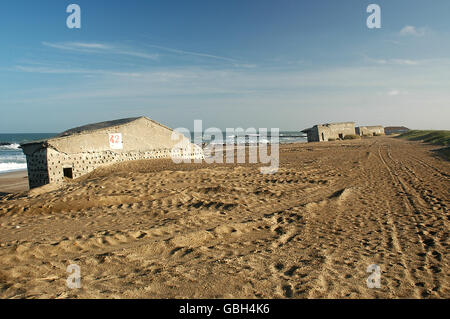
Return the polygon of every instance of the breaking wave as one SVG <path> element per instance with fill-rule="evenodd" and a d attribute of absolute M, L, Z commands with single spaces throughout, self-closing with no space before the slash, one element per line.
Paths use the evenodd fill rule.
<path fill-rule="evenodd" d="M 0 150 L 20 150 L 20 145 L 17 143 L 0 143 Z"/>
<path fill-rule="evenodd" d="M 0 163 L 0 173 L 10 172 L 18 170 L 24 170 L 27 168 L 27 164 L 25 163 Z"/>

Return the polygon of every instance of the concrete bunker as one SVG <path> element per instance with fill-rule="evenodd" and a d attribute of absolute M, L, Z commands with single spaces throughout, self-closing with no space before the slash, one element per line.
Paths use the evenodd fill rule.
<path fill-rule="evenodd" d="M 326 124 L 316 125 L 310 128 L 303 130 L 302 132 L 307 134 L 308 142 L 320 142 L 332 140 L 344 139 L 348 135 L 355 135 L 355 122 L 342 122 L 340 123 L 330 123 Z"/>
<path fill-rule="evenodd" d="M 153 159 L 174 157 L 194 159 L 204 159 L 202 148 L 191 143 L 188 138 L 157 122 L 145 117 L 136 117 L 90 124 L 68 130 L 50 139 L 23 143 L 21 147 L 26 155 L 29 183 L 30 189 L 51 183 L 63 183 L 65 179 L 75 179 L 88 173 L 99 167 L 119 162 L 143 159 Z"/>
<path fill-rule="evenodd" d="M 378 126 L 362 126 L 356 127 L 356 134 L 360 136 L 378 136 L 385 135 L 384 127 L 380 125 L 376 125 Z"/>

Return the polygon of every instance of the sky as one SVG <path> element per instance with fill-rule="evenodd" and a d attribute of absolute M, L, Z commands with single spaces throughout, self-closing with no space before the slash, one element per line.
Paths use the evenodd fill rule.
<path fill-rule="evenodd" d="M 297 131 L 319 123 L 354 121 L 359 125 L 402 125 L 417 129 L 450 129 L 450 0 L 398 0 L 394 1 L 330 0 L 305 1 L 295 0 L 194 0 L 188 1 L 158 0 L 52 0 L 4 0 L 0 13 L 0 133 L 60 132 L 70 128 L 90 123 L 127 117 L 146 116 L 173 128 L 185 127 L 191 130 L 195 120 L 203 120 L 203 128 L 278 128 L 289 131 Z M 77 3 L 81 9 L 81 29 L 69 29 L 66 24 L 68 4 Z M 369 29 L 365 23 L 369 15 L 365 10 L 373 2 L 381 7 L 381 29 Z"/>

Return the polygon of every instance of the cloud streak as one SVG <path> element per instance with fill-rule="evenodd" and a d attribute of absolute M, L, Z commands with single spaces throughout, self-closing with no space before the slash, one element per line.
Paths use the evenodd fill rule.
<path fill-rule="evenodd" d="M 406 25 L 408 26 L 403 27 L 399 33 L 402 36 L 411 36 L 420 37 L 424 36 L 427 32 L 427 28 L 423 27 L 419 28 L 414 27 L 416 26 Z"/>
<path fill-rule="evenodd" d="M 390 59 L 376 59 L 365 56 L 365 60 L 371 63 L 382 65 L 388 65 L 409 66 L 415 66 L 419 65 L 423 63 L 423 61 L 417 60 L 392 58 Z"/>
<path fill-rule="evenodd" d="M 155 53 L 148 53 L 136 50 L 132 50 L 124 48 L 106 44 L 98 43 L 92 43 L 70 42 L 59 43 L 41 42 L 44 46 L 56 49 L 61 50 L 71 51 L 84 53 L 103 54 L 112 54 L 130 56 L 144 59 L 155 60 L 159 59 L 160 55 Z"/>
<path fill-rule="evenodd" d="M 400 91 L 395 89 L 391 90 L 387 93 L 389 96 L 396 96 L 400 94 Z"/>
<path fill-rule="evenodd" d="M 138 77 L 143 74 L 136 72 L 123 72 L 103 70 L 83 69 L 72 68 L 68 68 L 42 67 L 30 66 L 16 65 L 15 70 L 23 72 L 31 73 L 50 74 L 71 74 L 94 75 L 110 75 L 115 76 L 134 77 Z"/>
<path fill-rule="evenodd" d="M 450 84 L 444 77 L 448 68 L 440 63 L 405 69 L 405 72 L 399 72 L 397 68 L 389 65 L 380 66 L 346 67 L 317 70 L 278 70 L 257 68 L 253 69 L 239 69 L 227 68 L 215 69 L 187 67 L 146 69 L 137 72 L 127 71 L 94 70 L 81 68 L 65 69 L 60 67 L 16 65 L 16 71 L 32 73 L 61 74 L 99 75 L 86 88 L 84 82 L 79 82 L 76 86 L 81 89 L 76 94 L 80 99 L 84 96 L 133 98 L 138 97 L 165 96 L 169 97 L 186 95 L 199 97 L 216 95 L 277 96 L 289 95 L 297 96 L 311 92 L 332 92 L 339 91 L 346 94 L 352 94 L 356 91 L 361 93 L 375 89 L 384 89 L 391 96 L 398 95 L 405 87 L 422 90 L 427 86 L 446 86 Z M 441 69 L 441 74 L 437 73 L 437 69 Z M 90 89 L 92 83 L 94 88 Z"/>
<path fill-rule="evenodd" d="M 195 52 L 191 51 L 187 51 L 178 49 L 155 45 L 148 45 L 146 46 L 150 47 L 181 55 L 188 55 L 193 56 L 202 57 L 219 60 L 230 62 L 238 62 L 237 60 L 232 58 L 215 55 L 204 53 Z"/>
<path fill-rule="evenodd" d="M 150 53 L 135 49 L 126 48 L 121 46 L 117 46 L 109 44 L 99 43 L 69 42 L 56 43 L 46 42 L 42 42 L 42 45 L 53 49 L 76 52 L 90 54 L 110 54 L 121 55 L 156 61 L 160 59 L 161 54 L 157 53 Z M 237 68 L 254 68 L 258 65 L 255 64 L 243 62 L 233 58 L 222 56 L 199 52 L 189 51 L 161 46 L 155 45 L 146 45 L 146 47 L 174 54 L 180 56 L 188 56 L 214 60 L 218 61 L 227 62 Z"/>
<path fill-rule="evenodd" d="M 390 114 L 389 120 L 419 124 L 426 118 L 431 124 L 437 118 L 427 116 L 428 109 L 445 110 L 450 96 L 448 92 L 449 81 L 448 76 L 450 64 L 440 60 L 435 60 L 416 67 L 404 67 L 385 64 L 378 65 L 339 67 L 308 70 L 261 68 L 247 69 L 223 68 L 217 69 L 194 67 L 154 67 L 132 72 L 119 72 L 81 68 L 68 69 L 41 65 L 19 65 L 15 71 L 53 74 L 68 73 L 92 76 L 88 78 L 75 78 L 69 83 L 61 82 L 36 93 L 34 85 L 32 92 L 8 92 L 10 104 L 19 107 L 23 105 L 41 105 L 50 109 L 71 109 L 75 106 L 84 105 L 84 109 L 102 114 L 106 112 L 117 112 L 155 115 L 161 118 L 176 119 L 181 123 L 185 116 L 181 115 L 177 118 L 174 114 L 183 114 L 188 111 L 213 123 L 223 123 L 227 120 L 234 124 L 236 111 L 251 123 L 257 117 L 265 125 L 276 125 L 276 119 L 293 126 L 298 125 L 299 118 L 305 125 L 321 121 L 331 121 L 348 120 L 348 116 L 355 120 L 369 118 L 383 124 L 385 114 Z M 288 120 L 279 114 L 290 114 Z M 440 119 L 439 125 L 443 127 L 445 123 Z"/>

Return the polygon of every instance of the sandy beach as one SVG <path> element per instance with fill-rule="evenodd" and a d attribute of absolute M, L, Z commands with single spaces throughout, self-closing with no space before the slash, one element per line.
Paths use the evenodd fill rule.
<path fill-rule="evenodd" d="M 187 164 L 177 165 L 168 160 L 149 160 L 124 163 L 97 170 L 58 189 L 46 186 L 27 192 L 23 172 L 0 176 L 0 193 L 17 192 L 0 198 L 0 298 L 450 298 L 448 246 L 450 163 L 437 156 L 433 146 L 386 137 L 377 137 L 360 140 L 284 145 L 280 148 L 280 169 L 275 175 L 262 175 L 259 170 L 260 164 Z M 72 263 L 81 268 L 81 289 L 70 289 L 66 286 L 67 268 Z M 368 267 L 374 264 L 381 268 L 381 288 L 367 288 Z"/>
<path fill-rule="evenodd" d="M 10 193 L 16 193 L 23 192 L 29 190 L 27 175 L 27 170 L 22 170 L 20 171 L 0 174 L 0 196 Z"/>

